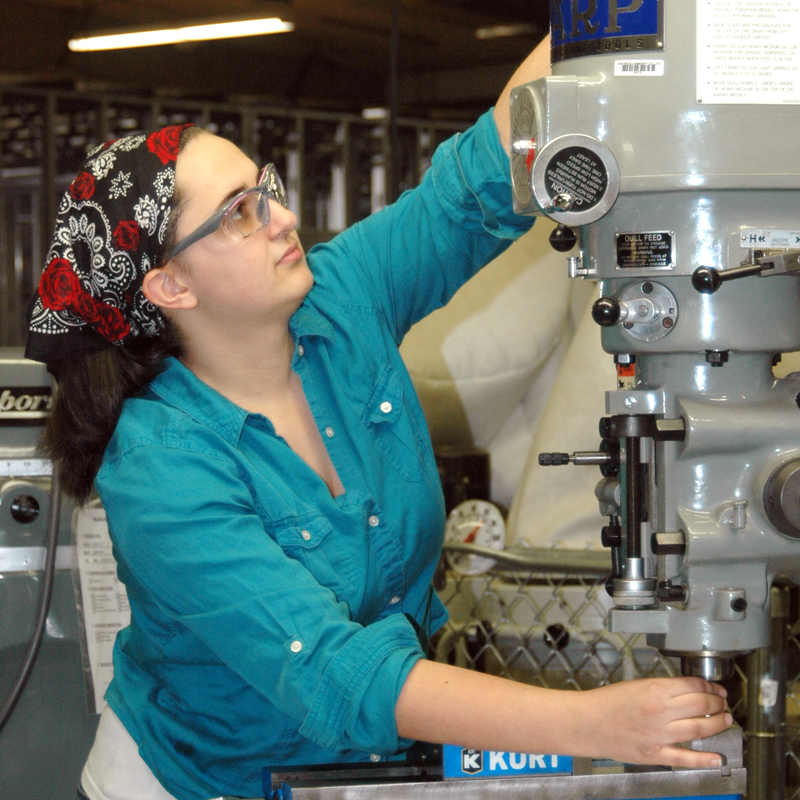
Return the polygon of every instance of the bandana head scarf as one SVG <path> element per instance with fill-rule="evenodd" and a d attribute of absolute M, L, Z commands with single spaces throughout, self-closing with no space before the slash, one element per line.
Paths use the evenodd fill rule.
<path fill-rule="evenodd" d="M 122 345 L 137 337 L 157 336 L 165 326 L 161 312 L 142 294 L 142 281 L 147 272 L 156 267 L 167 229 L 175 185 L 175 168 L 181 131 L 188 125 L 170 126 L 148 135 L 128 136 L 100 146 L 89 154 L 81 171 L 63 195 L 57 214 L 55 233 L 37 291 L 28 308 L 29 333 L 25 356 L 55 366 L 68 359 L 114 345 Z"/>

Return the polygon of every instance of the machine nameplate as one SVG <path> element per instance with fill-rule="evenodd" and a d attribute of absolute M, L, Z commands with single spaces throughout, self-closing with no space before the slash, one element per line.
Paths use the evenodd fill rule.
<path fill-rule="evenodd" d="M 674 234 L 670 231 L 616 233 L 616 259 L 617 267 L 621 269 L 669 269 L 674 268 Z"/>
<path fill-rule="evenodd" d="M 571 0 L 551 0 L 551 62 L 555 63 L 570 58 L 592 55 L 617 54 L 635 54 L 651 51 L 663 50 L 664 36 L 664 15 L 663 0 L 640 0 L 636 2 L 623 2 L 619 0 L 599 0 L 583 5 Z"/>
<path fill-rule="evenodd" d="M 528 754 L 492 751 L 482 751 L 446 744 L 443 747 L 443 758 L 444 778 L 449 779 L 516 777 L 523 775 L 552 775 L 573 773 L 573 760 L 570 756 L 543 754 Z"/>
<path fill-rule="evenodd" d="M 47 386 L 22 387 L 14 386 L 0 387 L 0 425 L 43 425 L 51 410 L 53 400 L 51 387 Z"/>
<path fill-rule="evenodd" d="M 742 248 L 771 249 L 791 249 L 800 248 L 800 231 L 778 230 L 745 229 L 740 232 L 740 243 Z"/>

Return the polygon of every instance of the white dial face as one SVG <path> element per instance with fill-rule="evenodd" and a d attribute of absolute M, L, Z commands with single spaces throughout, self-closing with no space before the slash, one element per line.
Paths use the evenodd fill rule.
<path fill-rule="evenodd" d="M 480 500 L 468 500 L 455 507 L 450 513 L 446 522 L 445 541 L 453 543 L 472 544 L 501 551 L 505 545 L 505 522 L 499 509 L 491 502 Z M 469 575 L 478 575 L 490 570 L 496 563 L 494 559 L 472 554 L 449 551 L 446 556 L 453 569 L 462 574 Z"/>

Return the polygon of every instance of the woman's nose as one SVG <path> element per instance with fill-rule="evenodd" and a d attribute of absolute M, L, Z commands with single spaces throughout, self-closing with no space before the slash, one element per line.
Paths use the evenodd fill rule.
<path fill-rule="evenodd" d="M 276 201 L 269 199 L 270 220 L 268 224 L 268 235 L 272 238 L 278 238 L 289 233 L 297 228 L 298 221 L 297 217 L 290 209 L 286 208 Z"/>

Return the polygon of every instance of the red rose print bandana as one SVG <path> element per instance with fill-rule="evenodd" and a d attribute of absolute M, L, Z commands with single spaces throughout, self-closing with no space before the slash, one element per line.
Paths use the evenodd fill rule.
<path fill-rule="evenodd" d="M 180 134 L 186 125 L 166 127 L 151 134 L 127 136 L 92 150 L 81 171 L 63 195 L 57 215 L 55 233 L 37 291 L 28 309 L 29 329 L 26 357 L 52 365 L 87 352 L 94 352 L 112 345 L 123 345 L 134 337 L 159 335 L 164 323 L 159 309 L 146 299 L 141 290 L 143 276 L 157 264 L 168 224 L 175 181 L 175 170 Z"/>

